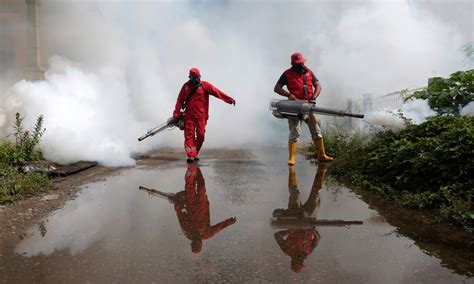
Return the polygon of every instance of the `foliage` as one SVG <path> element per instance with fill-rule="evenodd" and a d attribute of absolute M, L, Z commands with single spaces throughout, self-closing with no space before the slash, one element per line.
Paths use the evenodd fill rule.
<path fill-rule="evenodd" d="M 427 119 L 425 123 L 418 125 L 412 125 L 399 132 L 385 131 L 373 135 L 357 133 L 345 133 L 340 129 L 332 129 L 324 134 L 328 152 L 336 156 L 337 160 L 331 168 L 331 173 L 336 176 L 395 200 L 404 206 L 429 209 L 438 209 L 443 219 L 463 227 L 468 230 L 474 230 L 474 183 L 471 176 L 474 170 L 474 117 L 446 116 L 434 116 Z"/>
<path fill-rule="evenodd" d="M 4 165 L 6 164 L 0 164 L 0 204 L 6 202 L 15 200 L 19 196 L 31 195 L 32 194 L 39 191 L 47 191 L 52 187 L 52 183 L 49 179 L 46 174 L 40 173 L 28 173 L 24 174 L 19 172 L 15 167 Z"/>
<path fill-rule="evenodd" d="M 14 127 L 15 131 L 14 135 L 17 148 L 18 156 L 17 162 L 29 160 L 36 160 L 41 159 L 41 152 L 34 150 L 35 147 L 40 141 L 41 136 L 43 135 L 45 130 L 42 126 L 44 120 L 42 115 L 38 117 L 36 121 L 35 126 L 32 133 L 28 130 L 24 130 L 22 123 L 25 117 L 20 117 L 20 113 L 17 113 Z"/>
<path fill-rule="evenodd" d="M 32 132 L 23 129 L 23 118 L 17 112 L 14 128 L 15 143 L 10 143 L 6 141 L 0 141 L 0 203 L 14 200 L 17 196 L 30 194 L 36 191 L 41 191 L 48 190 L 52 185 L 46 174 L 36 173 L 22 173 L 22 167 L 26 161 L 30 161 L 42 159 L 41 152 L 35 149 L 36 145 L 40 142 L 41 137 L 45 130 L 42 126 L 43 124 L 43 116 L 38 117 L 34 128 Z"/>
<path fill-rule="evenodd" d="M 347 133 L 341 126 L 336 126 L 325 131 L 324 137 L 326 148 L 326 152 L 338 157 L 338 167 L 333 167 L 331 171 L 332 173 L 336 173 L 340 169 L 345 171 L 348 176 L 353 176 L 357 174 L 360 163 L 361 162 L 360 151 L 364 151 L 368 143 L 366 135 L 360 132 L 355 132 L 351 134 Z M 311 146 L 311 152 L 317 152 L 313 143 Z"/>
<path fill-rule="evenodd" d="M 459 114 L 460 109 L 474 100 L 474 69 L 466 71 L 459 71 L 452 74 L 447 79 L 439 77 L 432 78 L 429 82 L 428 87 L 424 90 L 415 92 L 413 95 L 407 97 L 406 100 L 419 99 L 423 99 L 428 101 L 429 106 L 439 114 Z"/>

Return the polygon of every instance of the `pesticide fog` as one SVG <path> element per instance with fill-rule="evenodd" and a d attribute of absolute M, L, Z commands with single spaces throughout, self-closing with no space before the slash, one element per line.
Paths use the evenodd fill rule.
<path fill-rule="evenodd" d="M 369 1 L 349 3 L 345 1 L 296 2 L 186 1 L 175 3 L 156 1 L 63 1 L 43 0 L 41 5 L 43 38 L 42 43 L 46 69 L 45 80 L 37 82 L 21 81 L 1 88 L 0 123 L 2 138 L 12 132 L 13 119 L 16 111 L 26 115 L 25 126 L 32 127 L 38 115 L 44 114 L 46 131 L 40 146 L 46 158 L 57 162 L 66 163 L 81 160 L 94 160 L 109 166 L 134 165 L 133 155 L 166 146 L 183 147 L 182 132 L 176 130 L 160 134 L 139 143 L 136 139 L 148 129 L 165 121 L 171 114 L 179 91 L 191 67 L 201 68 L 202 79 L 210 82 L 236 99 L 236 108 L 212 97 L 205 147 L 238 146 L 285 143 L 287 135 L 285 120 L 275 121 L 268 109 L 269 100 L 278 96 L 272 90 L 281 73 L 289 67 L 290 53 L 300 50 L 307 59 L 307 63 L 320 80 L 323 90 L 318 105 L 343 109 L 348 97 L 358 98 L 364 93 L 370 92 L 377 96 L 396 90 L 424 86 L 429 76 L 446 76 L 455 71 L 467 69 L 461 47 L 472 40 L 472 3 L 460 1 L 455 3 L 412 1 Z M 429 112 L 420 101 L 411 110 L 422 120 Z M 372 113 L 371 122 L 386 126 L 391 118 Z M 276 125 L 281 126 L 282 131 L 271 129 Z"/>

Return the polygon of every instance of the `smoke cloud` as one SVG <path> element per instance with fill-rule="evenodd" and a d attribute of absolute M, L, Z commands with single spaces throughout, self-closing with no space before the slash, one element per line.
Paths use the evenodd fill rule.
<path fill-rule="evenodd" d="M 347 98 L 370 92 L 377 96 L 392 91 L 426 85 L 427 77 L 447 75 L 464 67 L 461 46 L 472 40 L 472 12 L 457 18 L 455 25 L 439 14 L 452 12 L 450 5 L 435 1 L 429 5 L 418 1 L 366 1 L 362 2 L 332 1 L 301 2 L 185 1 L 174 3 L 158 1 L 67 1 L 43 0 L 41 8 L 42 16 L 44 58 L 50 58 L 45 82 L 20 81 L 0 95 L 0 119 L 1 135 L 11 133 L 12 119 L 17 110 L 27 115 L 26 123 L 32 125 L 36 115 L 44 114 L 47 129 L 41 145 L 46 157 L 54 161 L 97 160 L 106 165 L 129 165 L 134 163 L 132 155 L 163 146 L 182 147 L 182 131 L 168 132 L 140 143 L 135 140 L 148 129 L 166 120 L 171 114 L 180 88 L 187 79 L 187 71 L 192 67 L 201 68 L 202 77 L 238 100 L 234 108 L 212 97 L 205 147 L 228 146 L 284 142 L 288 136 L 284 119 L 275 124 L 267 105 L 274 98 L 273 87 L 281 74 L 289 65 L 290 53 L 300 50 L 307 59 L 307 65 L 315 72 L 324 87 L 318 105 L 344 109 Z M 460 1 L 456 7 L 472 11 L 473 3 Z M 435 11 L 425 7 L 434 5 L 444 7 Z M 459 30 L 467 23 L 471 31 Z M 271 129 L 277 124 L 281 131 Z"/>
<path fill-rule="evenodd" d="M 474 102 L 471 102 L 465 106 L 460 110 L 460 114 L 464 116 L 474 116 Z"/>
<path fill-rule="evenodd" d="M 365 121 L 373 126 L 377 126 L 382 128 L 396 131 L 404 129 L 406 127 L 406 123 L 404 119 L 409 119 L 411 123 L 418 124 L 425 122 L 427 117 L 432 116 L 436 114 L 429 106 L 426 100 L 417 99 L 403 104 L 400 109 L 384 109 L 379 111 L 367 113 L 365 116 Z"/>

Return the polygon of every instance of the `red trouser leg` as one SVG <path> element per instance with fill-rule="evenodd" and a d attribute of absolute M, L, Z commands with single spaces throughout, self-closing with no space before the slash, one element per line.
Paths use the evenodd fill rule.
<path fill-rule="evenodd" d="M 185 139 L 184 144 L 185 150 L 189 158 L 190 157 L 194 157 L 197 155 L 196 142 L 195 134 L 196 130 L 196 124 L 194 121 L 190 120 L 185 120 L 184 135 Z"/>
<path fill-rule="evenodd" d="M 197 152 L 196 155 L 198 154 L 202 146 L 205 139 L 205 129 L 207 122 L 206 120 L 198 120 L 200 121 L 195 121 L 196 129 L 196 148 Z"/>

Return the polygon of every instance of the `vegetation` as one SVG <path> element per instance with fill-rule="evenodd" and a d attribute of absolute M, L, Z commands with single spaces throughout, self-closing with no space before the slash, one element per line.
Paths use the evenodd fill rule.
<path fill-rule="evenodd" d="M 474 100 L 474 69 L 466 71 L 459 71 L 454 73 L 448 78 L 443 78 L 439 77 L 431 78 L 427 88 L 424 90 L 416 92 L 405 100 L 420 99 L 427 100 L 430 107 L 439 114 L 459 114 L 460 109 Z"/>
<path fill-rule="evenodd" d="M 34 128 L 32 132 L 25 130 L 22 125 L 23 119 L 17 112 L 14 129 L 15 144 L 5 141 L 0 141 L 0 203 L 12 201 L 18 197 L 31 194 L 35 192 L 47 190 L 51 188 L 51 183 L 46 174 L 36 173 L 24 173 L 23 168 L 26 162 L 43 159 L 41 153 L 35 149 L 41 138 L 45 130 L 42 126 L 43 124 L 43 116 L 38 117 Z"/>
<path fill-rule="evenodd" d="M 385 131 L 374 134 L 358 132 L 350 134 L 340 128 L 329 129 L 325 135 L 327 151 L 338 158 L 331 168 L 332 175 L 385 197 L 396 201 L 400 205 L 414 208 L 438 210 L 440 217 L 438 221 L 446 221 L 459 226 L 468 231 L 474 231 L 474 181 L 472 177 L 474 170 L 474 117 L 457 116 L 459 108 L 474 100 L 474 70 L 464 72 L 456 72 L 448 79 L 440 79 L 431 83 L 426 92 L 414 95 L 422 99 L 421 94 L 425 95 L 431 106 L 435 107 L 439 114 L 428 118 L 426 122 L 419 125 L 413 125 L 406 119 L 407 127 L 400 132 Z M 456 96 L 446 96 L 455 92 Z"/>

